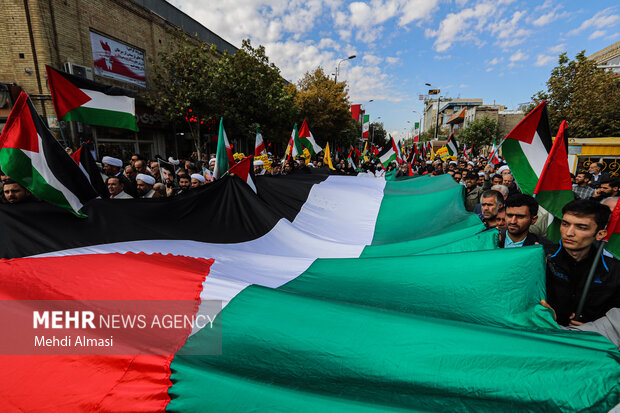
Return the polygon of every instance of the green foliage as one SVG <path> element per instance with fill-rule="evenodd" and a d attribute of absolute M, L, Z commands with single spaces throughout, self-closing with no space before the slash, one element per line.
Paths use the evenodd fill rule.
<path fill-rule="evenodd" d="M 596 64 L 585 57 L 585 50 L 576 55 L 575 60 L 569 60 L 565 52 L 558 57 L 558 65 L 551 72 L 546 91 L 539 91 L 532 97 L 534 104 L 530 106 L 530 110 L 542 101 L 546 99 L 552 133 L 558 130 L 560 123 L 565 119 L 568 124 L 570 137 L 577 138 L 612 136 L 620 136 L 620 81 L 612 72 L 596 68 Z"/>
<path fill-rule="evenodd" d="M 387 132 L 384 128 L 383 123 L 379 122 L 372 122 L 370 125 L 370 132 L 372 141 L 375 145 L 380 146 L 384 146 L 389 141 L 389 137 Z"/>
<path fill-rule="evenodd" d="M 286 141 L 297 113 L 293 97 L 281 76 L 279 70 L 274 64 L 270 63 L 263 46 L 254 49 L 248 40 L 243 40 L 241 49 L 232 55 L 218 53 L 214 45 L 209 45 L 180 33 L 174 51 L 160 53 L 158 62 L 154 62 L 153 91 L 147 99 L 156 111 L 175 124 L 189 128 L 198 150 L 200 146 L 200 120 L 215 119 L 217 122 L 222 115 L 229 139 L 238 139 L 242 142 L 247 141 L 247 146 L 252 148 L 256 125 L 259 126 L 265 139 L 273 142 Z M 190 110 L 198 122 L 187 122 L 186 117 Z"/>
<path fill-rule="evenodd" d="M 326 75 L 323 69 L 319 67 L 312 72 L 307 72 L 297 85 L 295 92 L 295 101 L 300 110 L 299 119 L 307 118 L 311 129 L 317 143 L 322 146 L 329 141 L 342 146 L 358 142 L 361 136 L 361 129 L 357 132 L 357 126 L 350 113 L 350 106 L 347 87 L 345 82 L 335 82 Z"/>
<path fill-rule="evenodd" d="M 480 148 L 481 146 L 490 145 L 494 142 L 499 141 L 500 137 L 500 133 L 498 124 L 495 120 L 485 117 L 484 118 L 476 120 L 460 131 L 456 139 L 461 145 L 466 143 L 469 147 L 474 146 Z"/>
<path fill-rule="evenodd" d="M 429 129 L 429 130 L 420 134 L 420 141 L 430 141 L 435 138 L 435 125 L 433 124 Z M 448 129 L 444 127 L 440 126 L 438 134 L 438 139 L 446 139 L 449 135 L 449 129 Z"/>

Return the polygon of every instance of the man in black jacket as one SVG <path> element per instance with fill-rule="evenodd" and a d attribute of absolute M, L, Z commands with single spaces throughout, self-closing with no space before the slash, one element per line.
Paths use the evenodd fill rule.
<path fill-rule="evenodd" d="M 594 277 L 588 293 L 582 315 L 576 318 L 575 313 L 582 294 L 589 271 L 593 263 L 599 243 L 606 235 L 606 226 L 611 212 L 608 207 L 590 200 L 575 200 L 564 206 L 561 227 L 561 244 L 547 249 L 547 301 L 556 310 L 558 324 L 576 326 L 603 317 L 611 308 L 620 307 L 620 262 L 613 258 L 602 255 L 596 268 Z"/>
<path fill-rule="evenodd" d="M 538 216 L 538 203 L 533 197 L 528 195 L 518 193 L 508 197 L 505 202 L 505 221 L 506 229 L 500 231 L 499 244 L 500 248 L 512 248 L 535 245 L 535 244 L 548 245 L 552 244 L 550 241 L 529 231 L 530 226 L 536 223 Z"/>

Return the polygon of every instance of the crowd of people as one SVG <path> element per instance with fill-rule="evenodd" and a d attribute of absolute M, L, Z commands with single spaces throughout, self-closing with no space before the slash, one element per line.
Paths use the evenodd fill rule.
<path fill-rule="evenodd" d="M 597 162 L 590 164 L 588 172 L 579 172 L 573 177 L 575 200 L 564 206 L 560 229 L 561 239 L 558 245 L 546 239 L 547 230 L 553 217 L 539 205 L 534 197 L 521 193 L 509 167 L 501 163 L 496 166 L 482 156 L 471 159 L 463 158 L 445 161 L 439 159 L 411 164 L 394 162 L 385 169 L 377 159 L 367 160 L 359 159 L 357 165 L 350 159 L 334 159 L 335 174 L 367 173 L 377 177 L 392 173 L 396 177 L 411 175 L 448 175 L 464 188 L 464 202 L 466 210 L 476 214 L 488 230 L 498 230 L 500 248 L 515 248 L 541 244 L 547 256 L 547 300 L 542 304 L 553 309 L 559 325 L 575 328 L 599 330 L 620 345 L 620 263 L 609 253 L 604 254 L 595 269 L 594 284 L 588 294 L 586 304 L 581 314 L 575 314 L 585 284 L 588 271 L 592 267 L 600 241 L 605 237 L 607 222 L 618 201 L 620 181 L 601 171 L 603 166 Z M 214 153 L 208 161 L 163 159 L 148 160 L 135 153 L 126 164 L 119 158 L 104 156 L 101 160 L 101 175 L 105 181 L 110 199 L 174 197 L 213 182 L 213 173 L 216 161 Z M 276 176 L 307 172 L 311 168 L 328 168 L 322 159 L 309 162 L 302 157 L 285 162 L 270 156 L 266 161 L 254 160 L 255 175 Z M 0 171 L 2 190 L 1 202 L 12 204 L 36 200 L 28 190 Z"/>

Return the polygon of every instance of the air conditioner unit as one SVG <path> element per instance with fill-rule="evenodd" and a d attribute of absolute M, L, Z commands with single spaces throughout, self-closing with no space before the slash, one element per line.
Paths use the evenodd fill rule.
<path fill-rule="evenodd" d="M 69 73 L 86 79 L 93 80 L 93 73 L 92 68 L 85 66 L 69 62 L 65 62 L 64 67 L 65 71 Z"/>

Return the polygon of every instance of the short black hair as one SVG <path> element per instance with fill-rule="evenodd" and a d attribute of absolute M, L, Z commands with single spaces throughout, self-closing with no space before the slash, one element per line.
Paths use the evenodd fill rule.
<path fill-rule="evenodd" d="M 120 178 L 120 176 L 111 176 L 106 179 L 106 185 L 107 185 L 109 180 L 112 179 L 116 179 L 118 180 L 120 185 L 124 185 L 124 183 Z"/>
<path fill-rule="evenodd" d="M 503 176 L 499 174 L 495 174 L 491 179 L 492 180 L 496 178 L 499 178 L 502 182 L 503 180 Z"/>
<path fill-rule="evenodd" d="M 577 175 L 582 174 L 583 174 L 585 179 L 587 179 L 591 181 L 593 177 L 592 174 L 586 171 L 581 171 L 583 172 L 578 172 Z"/>
<path fill-rule="evenodd" d="M 539 206 L 536 200 L 531 195 L 521 194 L 518 193 L 508 197 L 505 202 L 505 208 L 512 207 L 518 207 L 527 206 L 530 213 L 530 217 L 533 217 L 537 215 Z"/>
<path fill-rule="evenodd" d="M 17 184 L 22 185 L 20 184 L 16 181 L 10 178 L 4 182 L 4 185 L 13 184 Z"/>
<path fill-rule="evenodd" d="M 471 179 L 478 180 L 479 177 L 478 174 L 471 171 L 470 171 L 465 175 L 464 179 L 466 180 Z"/>
<path fill-rule="evenodd" d="M 597 231 L 604 229 L 608 223 L 611 213 L 610 208 L 595 201 L 583 199 L 577 199 L 566 204 L 562 209 L 563 214 L 567 213 L 581 217 L 586 216 L 593 215 L 597 226 Z"/>
<path fill-rule="evenodd" d="M 495 197 L 497 205 L 499 206 L 504 204 L 504 200 L 503 196 L 500 192 L 495 190 L 489 189 L 490 190 L 485 190 L 482 194 L 480 199 L 485 198 Z"/>

